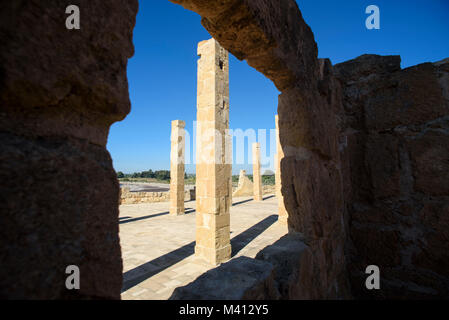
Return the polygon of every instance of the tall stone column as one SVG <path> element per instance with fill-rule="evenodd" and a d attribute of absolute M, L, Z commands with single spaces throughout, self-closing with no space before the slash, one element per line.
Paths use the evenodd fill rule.
<path fill-rule="evenodd" d="M 228 52 L 213 39 L 198 43 L 198 55 L 201 57 L 198 62 L 197 130 L 197 154 L 196 177 L 197 192 L 196 239 L 195 254 L 212 264 L 217 265 L 229 259 L 231 254 L 230 235 L 230 200 L 232 160 L 230 156 L 232 152 L 229 131 L 229 73 Z"/>
<path fill-rule="evenodd" d="M 170 207 L 169 212 L 173 215 L 181 215 L 185 213 L 184 202 L 184 196 L 185 156 L 185 122 L 181 120 L 172 120 L 171 137 L 171 156 L 170 179 Z"/>
<path fill-rule="evenodd" d="M 281 171 L 281 162 L 284 157 L 284 153 L 282 147 L 280 143 L 279 130 L 279 116 L 277 115 L 275 116 L 276 130 L 276 146 L 277 152 L 275 156 L 276 170 L 275 174 L 276 188 L 275 186 L 276 192 L 276 196 L 278 200 L 278 214 L 279 216 L 278 221 L 280 224 L 287 225 L 288 219 L 288 214 L 284 204 L 284 199 L 282 194 Z"/>
<path fill-rule="evenodd" d="M 257 201 L 262 201 L 263 199 L 262 184 L 261 172 L 260 155 L 260 144 L 258 143 L 253 143 L 252 149 L 253 159 L 253 180 L 254 200 Z"/>

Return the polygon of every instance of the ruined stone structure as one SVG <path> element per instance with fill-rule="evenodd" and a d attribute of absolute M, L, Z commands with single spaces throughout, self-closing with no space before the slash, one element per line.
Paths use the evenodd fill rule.
<path fill-rule="evenodd" d="M 295 0 L 212 1 L 172 0 L 202 16 L 202 24 L 216 40 L 200 43 L 198 123 L 221 133 L 228 127 L 227 54 L 224 48 L 268 77 L 280 91 L 278 110 L 279 145 L 284 155 L 278 155 L 282 197 L 287 212 L 290 235 L 261 254 L 260 259 L 269 260 L 274 269 L 277 298 L 398 298 L 409 297 L 448 298 L 449 276 L 447 243 L 449 226 L 448 203 L 449 69 L 447 61 L 435 64 L 427 63 L 401 71 L 397 58 L 366 56 L 333 67 L 328 59 L 317 59 L 317 47 L 311 30 L 304 21 Z M 18 6 L 14 0 L 0 3 L 0 106 L 0 193 L 2 197 L 0 204 L 0 298 L 119 298 L 122 284 L 122 264 L 118 233 L 118 210 L 119 186 L 106 145 L 110 125 L 124 118 L 130 109 L 126 72 L 127 59 L 133 55 L 132 34 L 137 12 L 137 0 L 84 0 L 51 2 L 29 0 Z M 214 164 L 198 163 L 198 232 L 196 252 L 213 263 L 224 261 L 230 255 L 229 232 L 230 166 L 219 161 Z M 70 3 L 84 8 L 81 30 L 66 30 L 63 12 Z M 381 292 L 364 292 L 366 264 L 377 264 L 381 269 Z M 80 290 L 68 291 L 65 287 L 65 267 L 74 264 L 80 266 L 83 284 Z M 211 160 L 216 156 L 217 135 L 212 135 L 209 142 L 215 147 L 200 152 Z M 271 295 L 261 287 L 251 291 L 251 297 L 263 298 Z M 221 136 L 221 148 L 225 148 L 225 137 Z"/>
<path fill-rule="evenodd" d="M 260 153 L 260 144 L 258 143 L 254 143 L 252 147 L 253 161 L 253 176 L 254 196 L 254 200 L 257 201 L 261 201 L 263 200 L 262 179 L 261 174 Z"/>
<path fill-rule="evenodd" d="M 170 157 L 171 161 L 170 174 L 170 214 L 175 215 L 179 215 L 184 214 L 184 202 L 185 196 L 184 192 L 185 162 L 185 122 L 180 120 L 172 120 L 171 139 L 171 153 Z"/>
<path fill-rule="evenodd" d="M 120 189 L 120 196 L 119 203 L 120 205 L 125 204 L 151 203 L 166 202 L 170 201 L 171 196 L 170 192 L 144 192 L 146 191 L 138 192 L 131 192 L 130 189 L 125 187 Z M 195 189 L 193 188 L 184 191 L 183 196 L 183 201 L 191 201 L 195 200 Z M 271 190 L 264 190 L 264 192 L 268 192 Z"/>
<path fill-rule="evenodd" d="M 276 136 L 276 152 L 274 161 L 275 161 L 276 168 L 275 173 L 276 193 L 275 193 L 278 200 L 278 216 L 279 214 L 278 223 L 286 225 L 288 220 L 288 214 L 284 202 L 284 198 L 282 193 L 281 174 L 281 163 L 284 155 L 280 141 L 279 136 L 279 116 L 277 115 L 275 116 Z"/>
<path fill-rule="evenodd" d="M 401 70 L 399 56 L 364 55 L 356 59 L 334 66 L 334 73 L 342 87 L 343 109 L 339 114 L 341 131 L 340 136 L 344 183 L 344 190 L 350 239 L 348 245 L 349 271 L 353 294 L 357 297 L 396 298 L 422 298 L 449 297 L 449 251 L 447 247 L 449 220 L 449 59 L 436 63 L 426 63 Z M 381 290 L 368 291 L 358 284 L 365 279 L 364 268 L 370 264 L 377 264 L 381 271 Z"/>
<path fill-rule="evenodd" d="M 229 68 L 228 53 L 214 38 L 198 44 L 198 54 L 200 58 L 198 62 L 198 87 L 197 110 L 197 149 L 196 182 L 197 218 L 195 254 L 210 263 L 216 265 L 229 259 L 231 254 L 230 237 L 230 201 L 232 187 L 231 180 L 232 162 L 229 158 L 231 154 L 229 128 Z"/>
<path fill-rule="evenodd" d="M 275 190 L 275 185 L 262 185 L 263 195 L 275 195 L 276 189 Z M 238 188 L 238 186 L 233 186 L 233 192 L 235 192 Z M 253 193 L 251 193 L 250 196 L 253 196 Z M 252 181 L 248 179 L 250 182 Z"/>
<path fill-rule="evenodd" d="M 110 124 L 123 119 L 131 111 L 126 73 L 127 59 L 133 55 L 132 32 L 137 11 L 137 1 L 114 0 L 105 2 L 85 0 L 48 2 L 32 0 L 19 4 L 14 1 L 3 1 L 0 5 L 0 74 L 0 172 L 2 201 L 0 201 L 0 297 L 15 298 L 57 299 L 78 298 L 100 298 L 119 299 L 122 285 L 122 263 L 119 236 L 118 214 L 119 186 L 106 145 Z M 65 26 L 65 8 L 71 4 L 79 4 L 84 10 L 81 31 L 67 30 Z M 65 268 L 70 265 L 79 265 L 82 281 L 81 290 L 67 290 Z"/>
<path fill-rule="evenodd" d="M 237 188 L 233 193 L 232 196 L 234 197 L 253 196 L 254 194 L 254 189 L 253 182 L 246 176 L 246 172 L 245 170 L 241 170 L 239 176 L 239 180 Z"/>

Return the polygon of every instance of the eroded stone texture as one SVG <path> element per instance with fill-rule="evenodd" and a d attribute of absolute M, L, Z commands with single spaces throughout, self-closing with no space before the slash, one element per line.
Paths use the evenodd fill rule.
<path fill-rule="evenodd" d="M 171 143 L 171 150 L 170 187 L 170 214 L 175 215 L 184 214 L 184 206 L 185 192 L 184 187 L 185 167 L 184 162 L 185 164 L 185 122 L 180 120 L 172 120 Z"/>
<path fill-rule="evenodd" d="M 130 104 L 126 71 L 127 61 L 133 54 L 132 34 L 138 5 L 136 0 L 114 0 L 106 2 L 83 0 L 69 1 L 65 0 L 48 3 L 37 0 L 32 0 L 25 3 L 14 1 L 3 1 L 0 6 L 1 14 L 0 34 L 2 39 L 0 55 L 2 80 L 0 97 L 2 107 L 1 128 L 31 138 L 39 136 L 73 136 L 100 145 L 106 144 L 109 127 L 112 123 L 123 119 L 130 110 Z M 68 5 L 76 5 L 82 8 L 82 23 L 81 30 L 67 30 L 64 22 L 68 16 L 65 12 Z"/>
<path fill-rule="evenodd" d="M 215 1 L 193 0 L 170 0 L 171 2 L 179 4 L 185 8 L 196 12 L 202 16 L 202 24 L 219 43 L 240 60 L 246 60 L 248 64 L 256 69 L 273 81 L 277 88 L 281 91 L 296 84 L 307 87 L 316 84 L 314 80 L 318 73 L 317 48 L 312 31 L 304 21 L 295 0 L 278 0 L 274 1 L 258 0 L 249 1 L 235 0 Z"/>
<path fill-rule="evenodd" d="M 220 46 L 215 39 L 199 42 L 197 54 L 201 57 L 198 62 L 198 88 L 197 111 L 197 154 L 196 177 L 197 221 L 195 254 L 210 263 L 216 265 L 229 259 L 231 254 L 230 237 L 230 201 L 232 187 L 231 178 L 232 162 L 229 158 L 231 154 L 229 128 L 229 69 L 228 52 Z"/>
<path fill-rule="evenodd" d="M 283 194 L 282 193 L 281 169 L 281 162 L 284 156 L 284 153 L 280 142 L 279 135 L 279 116 L 277 115 L 275 116 L 276 138 L 276 150 L 275 159 L 276 169 L 275 174 L 276 192 L 276 196 L 278 200 L 278 214 L 279 216 L 278 223 L 282 224 L 287 225 L 288 217 L 288 213 L 285 207 Z"/>
<path fill-rule="evenodd" d="M 301 279 L 302 274 L 307 275 L 304 259 L 310 257 L 309 251 L 310 249 L 304 242 L 303 236 L 298 233 L 291 233 L 286 235 L 271 245 L 266 247 L 257 254 L 256 259 L 268 262 L 274 266 L 274 278 L 271 282 L 275 287 L 267 292 L 276 292 L 277 296 L 268 296 L 267 299 L 274 299 L 278 297 L 281 299 L 290 299 L 293 297 L 300 297 L 303 299 L 309 299 L 318 298 L 315 294 L 314 287 L 319 287 L 318 283 L 312 284 L 308 283 L 311 279 Z M 309 285 L 304 286 L 305 282 Z"/>
<path fill-rule="evenodd" d="M 122 282 L 122 265 L 118 231 L 118 209 L 119 187 L 109 154 L 105 148 L 109 127 L 113 122 L 123 119 L 130 109 L 126 71 L 127 59 L 133 55 L 132 32 L 137 11 L 137 0 L 92 1 L 88 0 L 60 1 L 2 1 L 0 5 L 0 121 L 0 198 L 0 297 L 26 299 L 104 298 L 119 299 Z M 71 4 L 78 5 L 82 10 L 81 30 L 77 31 L 65 29 L 65 8 Z M 81 289 L 69 291 L 65 286 L 67 265 L 80 266 Z"/>
<path fill-rule="evenodd" d="M 449 198 L 449 155 L 447 146 L 449 142 L 449 61 L 443 61 L 435 64 L 427 63 L 401 70 L 399 56 L 364 55 L 358 58 L 335 66 L 336 74 L 343 87 L 344 111 L 341 115 L 341 135 L 348 144 L 341 149 L 345 179 L 345 199 L 349 216 L 351 245 L 349 267 L 353 292 L 356 297 L 393 298 L 449 298 L 449 256 L 446 244 L 449 237 L 447 206 Z M 368 264 L 379 265 L 381 272 L 381 291 L 364 291 L 365 269 Z"/>
<path fill-rule="evenodd" d="M 344 217 L 343 184 L 339 151 L 337 110 L 341 109 L 340 88 L 333 76 L 332 66 L 328 59 L 319 59 L 314 89 L 297 86 L 283 91 L 279 98 L 278 114 L 280 142 L 284 154 L 280 166 L 282 186 L 281 191 L 288 214 L 288 227 L 293 232 L 299 232 L 303 234 L 309 247 L 307 262 L 301 271 L 303 275 L 300 279 L 307 280 L 303 284 L 304 292 L 314 292 L 307 297 L 324 298 L 350 297 L 346 275 L 345 259 L 346 225 Z"/>
<path fill-rule="evenodd" d="M 254 143 L 252 147 L 253 161 L 253 176 L 254 196 L 254 200 L 257 201 L 262 201 L 263 199 L 262 180 L 261 173 L 260 152 L 260 144 L 258 143 Z"/>
<path fill-rule="evenodd" d="M 239 180 L 237 189 L 234 191 L 233 196 L 234 197 L 253 196 L 254 194 L 254 186 L 252 181 L 246 176 L 246 172 L 245 170 L 241 170 L 239 176 Z"/>
<path fill-rule="evenodd" d="M 176 288 L 169 300 L 248 300 L 279 299 L 279 294 L 274 283 L 274 269 L 271 263 L 246 257 L 238 257 L 215 268 L 208 271 L 186 286 Z"/>

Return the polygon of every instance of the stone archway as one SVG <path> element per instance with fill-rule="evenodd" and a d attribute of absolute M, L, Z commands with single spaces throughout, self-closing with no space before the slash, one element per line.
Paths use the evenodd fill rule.
<path fill-rule="evenodd" d="M 302 232 L 309 246 L 302 258 L 305 263 L 301 263 L 300 289 L 294 295 L 303 298 L 324 298 L 347 297 L 349 291 L 345 273 L 345 226 L 342 181 L 338 143 L 339 132 L 335 115 L 340 109 L 339 88 L 332 75 L 332 67 L 329 60 L 317 59 L 317 48 L 312 32 L 305 22 L 295 1 L 226 1 L 217 3 L 194 0 L 171 0 L 187 9 L 197 12 L 202 18 L 202 24 L 219 43 L 239 59 L 243 60 L 270 79 L 280 91 L 278 110 L 279 118 L 279 136 L 284 156 L 281 162 L 281 177 L 284 202 L 288 215 L 288 227 L 293 232 Z"/>
<path fill-rule="evenodd" d="M 0 296 L 16 298 L 119 298 L 122 281 L 122 267 L 118 231 L 118 200 L 119 188 L 110 157 L 105 147 L 110 124 L 124 118 L 130 109 L 126 75 L 126 60 L 133 55 L 132 35 L 137 9 L 137 1 L 121 0 L 101 1 L 77 0 L 46 4 L 38 0 L 30 0 L 25 3 L 8 1 L 1 4 L 0 33 L 5 40 L 0 47 L 1 75 L 0 101 L 2 108 L 0 120 L 2 149 L 1 153 L 2 209 Z M 317 48 L 311 31 L 304 21 L 294 0 L 271 1 L 216 1 L 186 0 L 174 2 L 201 15 L 203 25 L 223 47 L 271 79 L 280 91 L 278 112 L 281 145 L 285 156 L 281 162 L 282 191 L 289 216 L 288 223 L 290 229 L 304 234 L 309 248 L 302 256 L 301 271 L 298 282 L 303 289 L 291 297 L 314 298 L 342 297 L 347 296 L 343 248 L 345 239 L 341 175 L 339 170 L 338 135 L 334 113 L 339 107 L 329 61 L 317 59 Z M 69 291 L 64 287 L 66 266 L 75 264 L 80 267 L 83 278 L 81 291 Z M 81 31 L 65 29 L 65 8 L 72 3 L 83 8 Z M 23 266 L 17 273 L 16 265 Z"/>

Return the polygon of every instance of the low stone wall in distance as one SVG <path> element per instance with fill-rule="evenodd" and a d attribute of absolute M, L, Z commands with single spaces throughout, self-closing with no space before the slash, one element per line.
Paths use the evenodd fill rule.
<path fill-rule="evenodd" d="M 122 187 L 120 190 L 120 204 L 130 204 L 147 203 L 168 202 L 170 199 L 170 191 L 158 192 L 131 192 L 129 187 Z M 185 201 L 195 200 L 195 188 L 191 189 L 185 190 Z"/>
<path fill-rule="evenodd" d="M 130 204 L 147 203 L 170 202 L 170 195 L 169 191 L 157 192 L 132 192 L 129 187 L 120 187 L 120 204 Z M 195 194 L 195 188 L 185 190 L 185 201 L 191 201 L 196 199 Z M 275 194 L 275 185 L 263 185 L 263 194 L 266 195 L 271 194 Z M 234 191 L 236 188 L 234 186 Z"/>
<path fill-rule="evenodd" d="M 275 194 L 275 185 L 263 185 L 262 188 L 263 195 L 271 194 Z"/>

